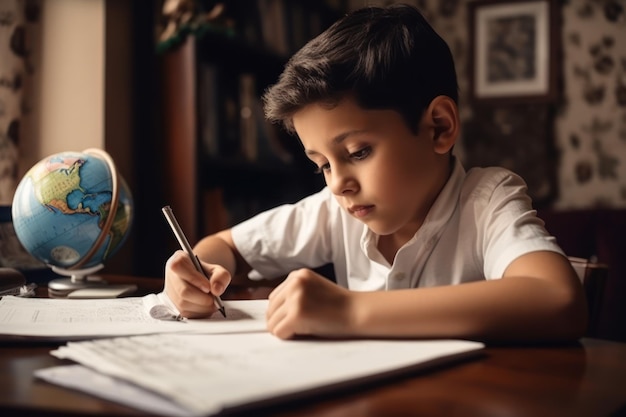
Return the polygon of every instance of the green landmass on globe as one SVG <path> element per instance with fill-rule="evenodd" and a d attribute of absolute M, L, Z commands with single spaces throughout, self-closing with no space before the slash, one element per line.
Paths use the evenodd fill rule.
<path fill-rule="evenodd" d="M 90 212 L 90 207 L 84 209 L 81 204 L 75 209 L 70 208 L 67 203 L 67 196 L 75 190 L 85 191 L 80 186 L 80 168 L 85 162 L 83 159 L 72 157 L 60 162 L 54 158 L 46 159 L 43 164 L 36 165 L 30 174 L 31 179 L 34 184 L 35 194 L 40 203 L 52 209 L 56 209 L 66 214 Z"/>

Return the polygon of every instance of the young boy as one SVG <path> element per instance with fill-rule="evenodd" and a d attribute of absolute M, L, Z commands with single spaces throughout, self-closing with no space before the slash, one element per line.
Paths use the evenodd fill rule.
<path fill-rule="evenodd" d="M 368 7 L 347 15 L 296 53 L 286 66 L 279 80 L 264 96 L 266 115 L 297 135 L 307 155 L 325 178 L 326 188 L 294 204 L 277 207 L 233 227 L 202 239 L 194 249 L 211 278 L 210 282 L 195 269 L 188 256 L 179 250 L 166 262 L 164 290 L 185 317 L 204 317 L 216 312 L 212 294 L 221 295 L 234 277 L 252 271 L 250 278 L 288 276 L 270 294 L 267 315 L 267 329 L 281 339 L 305 334 L 326 337 L 384 337 L 461 338 L 491 341 L 571 341 L 583 335 L 587 318 L 582 287 L 565 255 L 535 215 L 522 178 L 501 168 L 476 168 L 466 172 L 452 152 L 460 127 L 457 108 L 457 82 L 452 56 L 447 46 L 414 7 L 396 5 L 384 8 Z M 311 270 L 328 263 L 334 264 L 336 284 Z"/>

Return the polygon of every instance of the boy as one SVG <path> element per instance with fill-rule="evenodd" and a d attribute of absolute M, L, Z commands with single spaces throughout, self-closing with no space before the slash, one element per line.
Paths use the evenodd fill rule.
<path fill-rule="evenodd" d="M 511 172 L 498 168 L 473 169 L 466 173 L 451 151 L 459 134 L 456 73 L 449 49 L 415 8 L 399 5 L 384 8 L 368 7 L 349 14 L 293 55 L 277 83 L 264 94 L 266 117 L 298 135 L 305 152 L 325 178 L 326 188 L 296 203 L 277 207 L 229 229 L 204 238 L 193 248 L 211 277 L 210 282 L 197 272 L 186 254 L 178 250 L 166 263 L 164 290 L 185 317 L 206 317 L 215 311 L 212 294 L 220 295 L 235 276 L 253 271 L 250 277 L 288 277 L 270 293 L 267 315 L 267 329 L 281 339 L 310 334 L 323 337 L 386 337 L 461 338 L 491 341 L 560 341 L 580 338 L 586 326 L 586 309 L 581 286 L 569 262 L 533 211 L 523 180 Z M 329 263 L 335 266 L 336 284 L 309 269 Z"/>

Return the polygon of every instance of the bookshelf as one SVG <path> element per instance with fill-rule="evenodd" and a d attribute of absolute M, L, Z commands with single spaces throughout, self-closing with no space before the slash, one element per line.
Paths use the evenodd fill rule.
<path fill-rule="evenodd" d="M 266 87 L 276 81 L 289 56 L 345 13 L 347 6 L 341 1 L 240 0 L 226 2 L 219 18 L 184 39 L 181 44 L 162 55 L 163 120 L 165 167 L 169 180 L 165 185 L 165 196 L 176 213 L 192 244 L 205 235 L 230 226 L 261 211 L 283 203 L 293 202 L 321 188 L 324 184 L 321 176 L 313 174 L 313 165 L 305 158 L 298 140 L 265 121 L 261 104 L 261 96 Z"/>

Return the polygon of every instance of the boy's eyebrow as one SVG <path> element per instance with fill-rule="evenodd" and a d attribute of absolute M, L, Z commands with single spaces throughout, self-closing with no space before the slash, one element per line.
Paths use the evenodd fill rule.
<path fill-rule="evenodd" d="M 340 144 L 351 135 L 364 132 L 364 130 L 354 130 L 352 131 L 348 131 L 340 134 L 332 138 L 331 143 L 334 145 L 338 145 Z M 307 149 L 306 148 L 305 153 L 308 155 L 314 155 L 318 154 L 318 152 L 313 150 Z"/>

